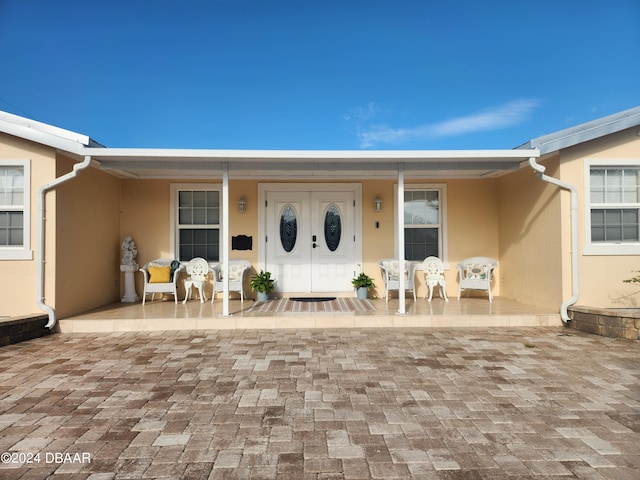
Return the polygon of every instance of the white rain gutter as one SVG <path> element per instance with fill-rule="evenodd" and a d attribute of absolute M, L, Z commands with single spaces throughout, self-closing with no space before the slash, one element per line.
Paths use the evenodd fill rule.
<path fill-rule="evenodd" d="M 570 324 L 571 320 L 568 314 L 568 307 L 576 303 L 579 297 L 579 279 L 578 256 L 578 209 L 577 205 L 578 201 L 577 190 L 575 186 L 544 174 L 546 167 L 537 163 L 534 157 L 529 157 L 529 165 L 534 169 L 540 179 L 570 192 L 571 241 L 571 270 L 572 296 L 561 304 L 560 313 L 562 321 L 566 324 Z"/>
<path fill-rule="evenodd" d="M 49 319 L 45 327 L 51 329 L 56 324 L 56 316 L 54 308 L 45 304 L 44 288 L 45 286 L 45 223 L 45 196 L 48 191 L 69 180 L 77 176 L 80 170 L 87 169 L 90 165 L 92 160 L 92 156 L 85 156 L 83 162 L 74 164 L 72 171 L 52 181 L 41 186 L 38 191 L 38 234 L 36 254 L 37 303 L 39 308 L 45 311 L 48 315 Z"/>

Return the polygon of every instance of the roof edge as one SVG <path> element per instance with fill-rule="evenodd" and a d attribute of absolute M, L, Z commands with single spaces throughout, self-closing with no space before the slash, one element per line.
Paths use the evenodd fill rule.
<path fill-rule="evenodd" d="M 31 140 L 75 153 L 78 147 L 104 148 L 105 147 L 86 135 L 75 132 L 6 112 L 0 110 L 0 132 L 7 133 L 12 135 Z"/>
<path fill-rule="evenodd" d="M 554 152 L 630 128 L 640 126 L 640 107 L 636 107 L 594 120 L 549 134 L 535 138 L 516 148 L 519 149 L 526 149 L 539 148 L 541 156 Z"/>

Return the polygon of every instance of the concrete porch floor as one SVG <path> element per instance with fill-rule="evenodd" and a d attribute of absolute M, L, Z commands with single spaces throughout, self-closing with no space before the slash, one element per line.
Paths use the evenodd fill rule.
<path fill-rule="evenodd" d="M 424 328 L 479 327 L 530 327 L 561 326 L 559 313 L 497 297 L 491 304 L 486 298 L 452 298 L 448 303 L 437 297 L 431 303 L 419 298 L 415 303 L 411 297 L 406 299 L 406 314 L 397 314 L 399 301 L 395 297 L 386 302 L 382 299 L 369 300 L 375 308 L 374 312 L 325 313 L 295 313 L 291 312 L 265 313 L 248 311 L 254 304 L 255 300 L 231 300 L 229 317 L 222 316 L 222 299 L 216 299 L 214 303 L 192 300 L 183 305 L 180 300 L 176 305 L 168 296 L 168 300 L 148 302 L 144 306 L 140 303 L 127 304 L 117 303 L 75 316 L 59 320 L 60 332 L 67 333 L 190 330 L 299 328 L 391 328 L 414 327 Z"/>

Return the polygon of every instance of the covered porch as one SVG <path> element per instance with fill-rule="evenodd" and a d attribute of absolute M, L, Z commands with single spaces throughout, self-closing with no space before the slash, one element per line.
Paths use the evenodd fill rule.
<path fill-rule="evenodd" d="M 405 298 L 406 314 L 397 314 L 400 307 L 398 298 L 367 300 L 372 309 L 350 308 L 328 311 L 317 308 L 302 312 L 286 308 L 275 311 L 261 311 L 259 302 L 247 299 L 243 304 L 238 300 L 229 300 L 229 315 L 225 315 L 223 299 L 201 303 L 196 300 L 176 304 L 171 300 L 149 302 L 145 305 L 117 303 L 58 321 L 60 332 L 67 333 L 190 330 L 257 329 L 383 328 L 475 328 L 560 327 L 562 323 L 558 312 L 520 303 L 510 299 L 498 297 L 491 303 L 484 297 L 463 297 L 459 300 L 452 297 L 448 303 L 437 297 L 430 303 L 419 297 L 415 303 L 412 298 Z"/>
<path fill-rule="evenodd" d="M 277 270 L 279 294 L 294 291 L 322 292 L 350 290 L 349 277 L 363 270 L 370 272 L 378 269 L 374 262 L 383 257 L 398 258 L 401 271 L 406 261 L 422 260 L 431 255 L 439 256 L 453 281 L 455 263 L 479 251 L 499 259 L 498 207 L 494 200 L 478 201 L 483 197 L 495 195 L 492 181 L 508 173 L 520 170 L 530 159 L 539 157 L 538 149 L 462 151 L 187 151 L 86 148 L 94 164 L 104 171 L 123 179 L 123 193 L 150 184 L 145 198 L 131 195 L 132 201 L 124 200 L 130 211 L 139 211 L 137 221 L 123 217 L 121 227 L 149 246 L 155 242 L 158 252 L 167 248 L 157 242 L 167 236 L 162 232 L 148 240 L 150 229 L 141 229 L 142 216 L 153 216 L 164 199 L 149 200 L 162 188 L 167 188 L 162 182 L 207 180 L 219 183 L 219 261 L 222 271 L 222 316 L 230 316 L 240 312 L 232 307 L 227 282 L 229 261 L 243 254 L 256 270 Z M 431 209 L 436 220 L 421 218 L 421 234 L 435 235 L 435 251 L 414 258 L 405 251 L 405 221 L 417 213 L 405 210 L 406 193 L 419 187 L 435 195 Z M 342 236 L 354 241 L 339 243 L 340 248 L 322 252 L 322 241 L 316 246 L 316 230 L 305 230 L 302 224 L 318 223 L 315 213 L 327 210 L 327 205 L 337 207 L 344 231 Z M 278 219 L 282 222 L 282 204 L 296 213 L 291 216 L 300 223 L 300 242 L 284 252 L 275 249 Z M 252 252 L 233 253 L 230 240 L 237 232 L 256 241 Z M 337 271 L 319 288 L 306 285 L 298 290 L 305 281 L 322 277 L 314 265 Z M 168 251 L 171 258 L 189 259 L 180 254 L 177 237 L 171 232 Z M 390 313 L 412 313 L 404 295 L 400 295 Z M 174 198 L 179 189 L 193 185 L 168 183 Z M 310 199 L 302 200 L 295 196 L 298 190 L 311 193 Z M 170 232 L 176 231 L 175 210 L 171 210 Z M 447 238 L 448 228 L 459 233 L 451 243 Z M 447 213 L 447 188 L 451 191 L 451 213 Z M 399 291 L 410 290 L 401 275 Z M 469 218 L 468 210 L 476 210 L 474 219 Z M 242 205 L 234 212 L 237 198 Z M 482 240 L 478 242 L 480 229 L 484 231 Z M 174 209 L 175 200 L 171 200 L 169 208 Z M 376 205 L 374 210 L 370 205 L 372 198 Z M 202 189 L 216 187 L 201 185 Z M 385 208 L 380 207 L 383 197 Z M 296 269 L 303 273 L 290 273 Z"/>
<path fill-rule="evenodd" d="M 468 327 L 501 327 L 562 325 L 557 311 L 560 303 L 558 268 L 538 271 L 539 262 L 529 254 L 540 247 L 537 232 L 543 232 L 548 252 L 557 252 L 560 235 L 548 235 L 556 210 L 546 208 L 549 196 L 527 166 L 530 159 L 539 157 L 538 150 L 385 152 L 275 152 L 131 150 L 87 148 L 86 164 L 96 166 L 68 184 L 85 189 L 81 192 L 61 186 L 55 199 L 62 209 L 83 207 L 76 217 L 91 216 L 97 204 L 87 192 L 94 192 L 109 182 L 111 203 L 101 202 L 101 226 L 108 225 L 110 242 L 101 234 L 97 246 L 109 254 L 99 269 L 107 273 L 104 277 L 91 275 L 92 282 L 86 282 L 87 274 L 96 272 L 96 242 L 86 242 L 89 248 L 79 249 L 74 239 L 92 237 L 84 222 L 69 222 L 69 228 L 57 230 L 56 244 L 68 248 L 75 274 L 61 272 L 55 297 L 62 332 L 281 328 Z M 192 257 L 180 254 L 178 242 L 178 195 L 181 190 L 216 191 L 215 213 L 219 244 L 214 261 L 222 266 L 240 258 L 250 262 L 254 271 L 270 268 L 269 245 L 279 219 L 269 211 L 283 196 L 283 204 L 296 205 L 287 194 L 313 190 L 307 211 L 301 208 L 301 220 L 308 212 L 328 210 L 312 208 L 314 193 L 350 193 L 347 200 L 335 194 L 330 203 L 344 206 L 351 230 L 343 235 L 353 246 L 353 252 L 344 256 L 344 276 L 348 279 L 359 270 L 375 277 L 377 290 L 369 293 L 381 298 L 383 285 L 378 260 L 393 257 L 404 263 L 422 261 L 425 255 L 412 258 L 405 250 L 405 218 L 414 214 L 415 202 L 427 205 L 425 197 L 415 201 L 414 192 L 438 191 L 428 209 L 436 219 L 419 227 L 436 231 L 437 256 L 443 260 L 449 296 L 457 290 L 458 272 L 454 265 L 466 258 L 481 254 L 501 262 L 493 284 L 496 299 L 492 305 L 484 295 L 444 303 L 436 298 L 431 305 L 422 299 L 426 286 L 418 277 L 417 302 L 408 295 L 395 296 L 390 302 L 371 300 L 371 310 L 338 312 L 257 311 L 253 301 L 237 302 L 226 284 L 214 304 L 194 302 L 176 305 L 171 301 L 120 305 L 120 272 L 113 268 L 117 256 L 112 241 L 129 234 L 137 241 L 139 265 L 161 258 L 187 261 Z M 236 234 L 254 239 L 253 247 L 235 252 L 231 241 Z M 277 295 L 323 293 L 327 290 L 281 288 Z M 339 296 L 353 296 L 352 286 L 328 291 Z M 141 276 L 136 274 L 136 293 L 142 294 Z M 305 234 L 307 251 L 317 252 Z M 400 282 L 399 291 L 409 293 L 409 286 Z M 544 264 L 559 265 L 560 259 L 554 257 Z M 312 257 L 299 265 L 315 265 Z M 543 210 L 549 219 L 536 213 Z M 225 271 L 221 283 L 230 276 Z"/>

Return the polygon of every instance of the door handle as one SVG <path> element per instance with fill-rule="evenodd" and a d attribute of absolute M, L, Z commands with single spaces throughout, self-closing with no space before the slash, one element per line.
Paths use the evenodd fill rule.
<path fill-rule="evenodd" d="M 317 244 L 315 243 L 313 243 L 312 246 L 314 249 L 317 248 Z"/>

